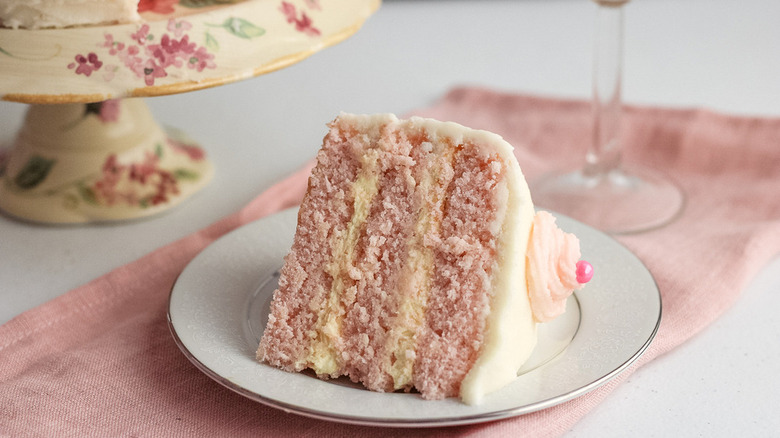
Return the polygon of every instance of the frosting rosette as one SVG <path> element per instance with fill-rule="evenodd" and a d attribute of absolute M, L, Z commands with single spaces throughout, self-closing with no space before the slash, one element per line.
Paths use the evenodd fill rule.
<path fill-rule="evenodd" d="M 580 252 L 579 240 L 573 234 L 567 233 L 557 227 L 555 217 L 547 211 L 538 211 L 534 217 L 527 256 L 527 278 L 530 301 L 534 319 L 539 322 L 548 322 L 565 312 L 567 298 L 576 290 L 580 289 L 590 277 L 585 280 L 582 271 L 582 262 L 579 262 Z M 592 275 L 592 267 L 588 274 Z"/>

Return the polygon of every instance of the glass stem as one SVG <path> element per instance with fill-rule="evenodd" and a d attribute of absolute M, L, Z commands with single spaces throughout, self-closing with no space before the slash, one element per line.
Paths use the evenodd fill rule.
<path fill-rule="evenodd" d="M 593 68 L 593 127 L 591 144 L 586 156 L 586 162 L 583 171 L 586 176 L 595 177 L 603 176 L 620 166 L 621 154 L 620 126 L 621 122 L 621 102 L 623 31 L 623 3 L 614 3 L 598 2 Z"/>

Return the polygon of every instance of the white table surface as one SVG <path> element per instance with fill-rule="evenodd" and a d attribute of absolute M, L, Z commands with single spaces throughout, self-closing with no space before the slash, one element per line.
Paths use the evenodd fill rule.
<path fill-rule="evenodd" d="M 213 89 L 146 100 L 159 122 L 182 128 L 204 145 L 217 170 L 215 179 L 203 192 L 171 212 L 151 219 L 119 224 L 57 227 L 31 225 L 0 216 L 0 323 L 199 229 L 236 210 L 314 155 L 325 132 L 324 124 L 340 112 L 403 112 L 429 104 L 454 85 L 472 84 L 512 91 L 564 97 L 589 98 L 594 4 L 584 0 L 448 1 L 387 1 L 356 36 L 295 66 L 261 77 Z M 770 436 L 780 431 L 780 376 L 780 319 L 780 259 L 774 258 L 747 287 L 737 304 L 706 330 L 672 352 L 642 367 L 566 435 L 573 437 L 606 436 Z M 635 0 L 627 6 L 624 96 L 627 103 L 685 107 L 702 106 L 734 114 L 780 116 L 780 3 L 775 0 L 733 1 L 705 0 Z M 21 124 L 26 105 L 0 101 L 0 142 L 9 143 Z"/>

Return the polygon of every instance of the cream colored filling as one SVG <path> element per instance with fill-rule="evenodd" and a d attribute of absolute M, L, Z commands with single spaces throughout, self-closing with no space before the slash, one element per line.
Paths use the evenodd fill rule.
<path fill-rule="evenodd" d="M 436 154 L 443 154 L 443 160 L 434 162 L 428 172 L 424 174 L 419 183 L 418 189 L 420 193 L 433 193 L 433 198 L 428 202 L 422 201 L 413 233 L 406 247 L 410 248 L 407 259 L 399 280 L 399 290 L 402 291 L 396 323 L 390 332 L 387 344 L 387 350 L 394 359 L 387 371 L 392 378 L 395 390 L 412 386 L 413 368 L 416 357 L 416 340 L 419 327 L 423 324 L 428 297 L 431 287 L 431 279 L 433 268 L 433 250 L 423 244 L 424 236 L 430 232 L 437 230 L 441 222 L 441 208 L 431 210 L 430 206 L 440 206 L 440 198 L 436 186 L 445 184 L 441 179 L 442 161 L 451 164 L 454 156 L 454 149 L 443 145 L 440 150 L 435 151 Z M 423 143 L 422 148 L 434 148 L 430 143 Z"/>
<path fill-rule="evenodd" d="M 392 377 L 395 390 L 412 386 L 413 367 L 415 360 L 417 331 L 423 323 L 433 267 L 433 251 L 423 245 L 423 236 L 439 227 L 442 212 L 440 208 L 432 210 L 431 206 L 440 206 L 441 200 L 436 190 L 436 185 L 442 185 L 441 174 L 444 163 L 451 165 L 454 155 L 454 147 L 441 144 L 433 155 L 443 154 L 422 177 L 417 190 L 421 193 L 432 193 L 434 198 L 421 202 L 414 232 L 405 246 L 410 249 L 399 280 L 398 290 L 402 292 L 396 322 L 388 335 L 386 346 L 389 355 L 395 359 L 385 371 Z M 332 286 L 325 304 L 318 313 L 318 320 L 313 330 L 316 334 L 303 361 L 319 375 L 336 375 L 341 367 L 335 343 L 340 336 L 345 310 L 342 302 L 346 292 L 345 278 L 354 265 L 358 237 L 370 211 L 371 204 L 378 189 L 377 159 L 379 153 L 375 150 L 368 150 L 361 158 L 361 169 L 352 187 L 354 195 L 354 213 L 344 232 L 336 238 L 331 246 L 336 257 L 325 269 L 333 279 Z M 427 142 L 423 147 L 433 150 L 434 146 Z"/>
<path fill-rule="evenodd" d="M 395 327 L 391 330 L 388 338 L 387 349 L 391 356 L 395 359 L 386 370 L 393 379 L 395 390 L 412 386 L 413 367 L 416 357 L 415 353 L 416 345 L 417 329 L 423 322 L 427 299 L 430 289 L 430 282 L 433 263 L 432 252 L 425 249 L 421 250 L 415 248 L 409 252 L 406 265 L 403 274 L 412 273 L 403 280 L 408 286 L 411 293 L 404 296 L 399 308 Z M 424 226 L 423 221 L 417 223 L 417 228 Z"/>
<path fill-rule="evenodd" d="M 353 215 L 344 233 L 336 238 L 336 242 L 332 246 L 332 254 L 336 255 L 331 263 L 324 269 L 333 279 L 331 288 L 327 301 L 319 313 L 317 322 L 315 327 L 316 337 L 311 344 L 305 360 L 317 374 L 328 375 L 336 375 L 341 367 L 335 347 L 335 340 L 339 338 L 345 310 L 341 304 L 341 299 L 345 292 L 345 278 L 354 266 L 356 245 L 362 227 L 370 211 L 371 202 L 376 194 L 378 189 L 377 185 L 378 177 L 376 170 L 377 166 L 378 152 L 372 149 L 366 152 L 361 158 L 361 171 L 352 186 L 354 197 L 354 208 Z"/>

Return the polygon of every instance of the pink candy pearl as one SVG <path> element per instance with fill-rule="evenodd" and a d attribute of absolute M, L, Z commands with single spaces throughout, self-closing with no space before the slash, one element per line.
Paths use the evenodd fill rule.
<path fill-rule="evenodd" d="M 576 265 L 576 279 L 578 283 L 583 284 L 588 282 L 592 279 L 594 272 L 592 265 L 588 262 L 583 260 L 579 260 Z"/>

